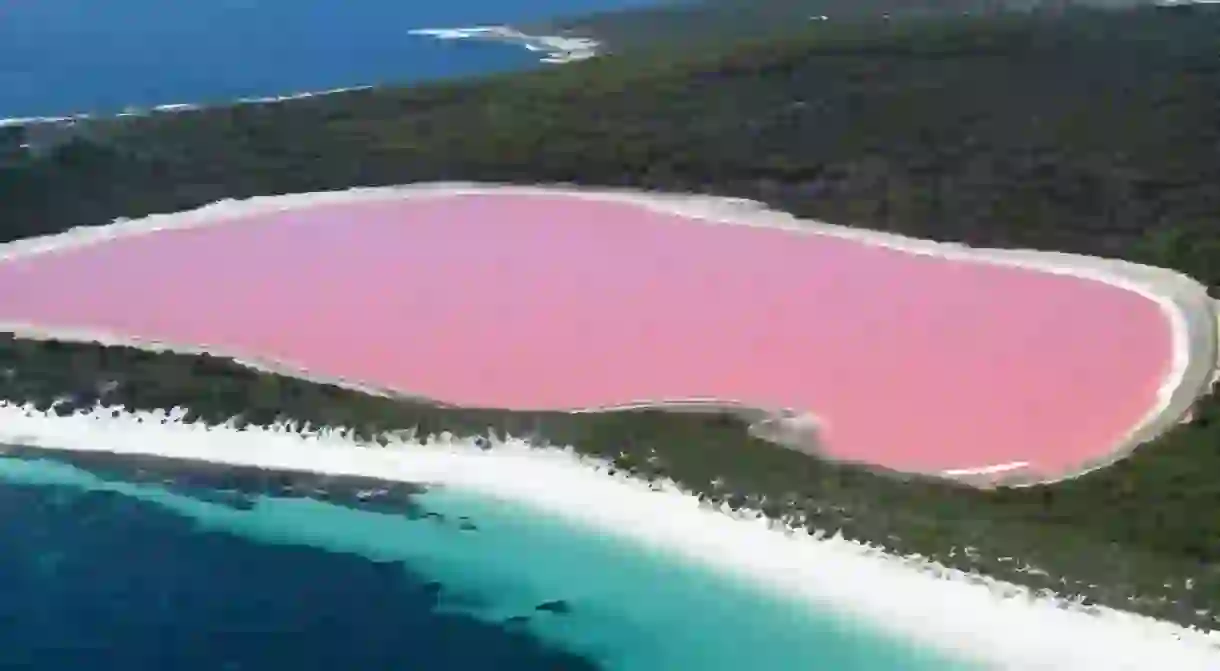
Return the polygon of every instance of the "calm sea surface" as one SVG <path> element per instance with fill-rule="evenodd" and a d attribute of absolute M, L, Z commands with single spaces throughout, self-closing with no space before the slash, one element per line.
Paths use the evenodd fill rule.
<path fill-rule="evenodd" d="M 164 670 L 312 669 L 525 670 L 700 670 L 947 671 L 964 668 L 829 613 L 816 613 L 715 573 L 509 503 L 442 488 L 411 494 L 403 502 L 376 507 L 308 498 L 288 498 L 250 490 L 222 492 L 206 479 L 181 475 L 137 482 L 112 469 L 28 457 L 0 459 L 0 667 L 31 671 L 79 669 Z"/>
<path fill-rule="evenodd" d="M 660 4 L 665 0 L 449 0 L 440 2 L 368 0 L 316 0 L 308 3 L 281 0 L 0 0 L 0 118 L 47 116 L 87 112 L 112 113 L 126 108 L 179 103 L 214 103 L 246 97 L 260 97 L 393 82 L 402 83 L 538 66 L 539 55 L 516 46 L 468 42 L 447 42 L 407 34 L 412 29 L 519 23 L 606 10 Z"/>

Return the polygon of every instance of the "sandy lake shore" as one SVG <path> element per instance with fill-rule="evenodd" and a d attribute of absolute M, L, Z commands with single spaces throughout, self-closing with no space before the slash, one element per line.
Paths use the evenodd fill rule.
<path fill-rule="evenodd" d="M 834 237 L 953 262 L 1005 265 L 1098 282 L 1135 293 L 1156 303 L 1173 331 L 1172 365 L 1157 393 L 1157 402 L 1114 448 L 1076 471 L 1051 479 L 1024 473 L 1025 462 L 1018 461 L 947 470 L 939 475 L 982 484 L 1026 485 L 1073 477 L 1109 464 L 1188 417 L 1194 401 L 1209 390 L 1217 369 L 1217 318 L 1215 305 L 1201 284 L 1176 272 L 1122 261 L 1042 251 L 980 249 L 798 219 L 748 201 L 712 197 L 617 190 L 593 190 L 562 185 L 530 187 L 464 183 L 425 183 L 412 185 L 224 201 L 187 212 L 152 216 L 134 221 L 119 221 L 109 226 L 75 229 L 61 234 L 17 241 L 0 246 L 0 262 L 162 231 L 193 228 L 260 213 L 289 211 L 326 205 L 484 194 L 563 196 L 625 203 L 709 223 L 771 228 Z M 229 351 L 203 343 L 163 343 L 124 334 L 85 329 L 50 329 L 30 323 L 0 323 L 0 329 L 31 339 L 62 339 L 192 353 L 206 352 L 231 357 L 252 368 L 333 384 L 369 393 L 428 401 L 403 389 L 391 389 L 340 378 L 312 375 L 305 366 L 286 361 L 270 361 L 247 353 Z M 575 409 L 584 412 L 648 406 L 687 411 L 728 410 L 751 421 L 755 434 L 796 449 L 817 452 L 817 444 L 809 429 L 818 422 L 814 413 L 775 408 L 749 408 L 734 400 L 680 398 L 639 401 L 610 408 Z"/>

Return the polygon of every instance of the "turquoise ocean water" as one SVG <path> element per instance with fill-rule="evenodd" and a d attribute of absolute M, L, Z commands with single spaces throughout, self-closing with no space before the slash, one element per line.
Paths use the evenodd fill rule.
<path fill-rule="evenodd" d="M 409 504 L 368 509 L 332 501 L 245 491 L 221 496 L 218 489 L 183 474 L 156 483 L 125 481 L 120 471 L 26 457 L 0 459 L 0 621 L 0 668 L 12 663 L 31 671 L 67 669 L 427 669 L 700 670 L 948 671 L 967 667 L 831 613 L 818 613 L 717 573 L 512 503 L 445 488 L 411 494 Z"/>

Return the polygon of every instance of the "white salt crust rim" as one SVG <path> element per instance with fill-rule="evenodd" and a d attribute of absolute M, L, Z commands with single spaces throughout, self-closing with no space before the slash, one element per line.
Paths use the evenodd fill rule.
<path fill-rule="evenodd" d="M 588 188 L 562 184 L 528 186 L 463 182 L 431 182 L 394 186 L 225 200 L 184 212 L 153 215 L 135 220 L 117 220 L 112 225 L 75 228 L 60 234 L 31 238 L 0 245 L 0 261 L 85 246 L 151 232 L 199 227 L 265 213 L 292 211 L 320 206 L 410 199 L 481 195 L 571 197 L 626 204 L 711 224 L 726 224 L 778 229 L 797 233 L 828 236 L 912 254 L 960 262 L 983 263 L 1022 268 L 1098 282 L 1135 293 L 1156 303 L 1171 326 L 1173 346 L 1171 367 L 1157 390 L 1157 402 L 1103 459 L 1049 480 L 1041 474 L 1004 482 L 1015 487 L 1069 479 L 1108 466 L 1190 416 L 1191 407 L 1200 396 L 1209 392 L 1220 368 L 1217 351 L 1217 308 L 1204 285 L 1176 271 L 1124 261 L 1056 252 L 975 248 L 957 243 L 939 242 L 803 219 L 750 200 L 691 194 L 671 194 L 628 189 Z M 336 385 L 366 393 L 431 401 L 403 391 L 380 388 L 350 380 L 318 377 L 292 362 L 270 361 L 198 343 L 190 345 L 157 342 L 98 330 L 43 329 L 36 324 L 6 323 L 0 329 L 29 339 L 62 339 L 190 353 L 207 353 L 230 357 L 251 368 Z M 721 409 L 741 414 L 747 406 L 732 399 L 643 399 L 610 407 L 572 410 L 590 412 L 649 407 L 690 411 Z M 970 465 L 933 474 L 986 486 L 994 483 L 993 476 L 1015 473 L 1020 477 L 1028 462 Z"/>
<path fill-rule="evenodd" d="M 724 572 L 776 595 L 839 613 L 985 668 L 1019 671 L 1146 671 L 1157 667 L 1177 671 L 1213 671 L 1220 668 L 1220 635 L 1103 607 L 1091 606 L 944 566 L 921 556 L 899 557 L 839 536 L 813 535 L 766 520 L 756 511 L 733 512 L 708 506 L 670 482 L 648 483 L 611 471 L 608 463 L 581 456 L 570 449 L 540 448 L 510 437 L 485 450 L 441 435 L 421 444 L 391 436 L 389 446 L 358 442 L 336 429 L 301 434 L 286 426 L 236 428 L 183 422 L 184 410 L 133 413 L 100 408 L 63 417 L 0 400 L 0 442 L 87 452 L 149 455 L 282 470 L 315 472 L 448 486 L 517 502 Z"/>

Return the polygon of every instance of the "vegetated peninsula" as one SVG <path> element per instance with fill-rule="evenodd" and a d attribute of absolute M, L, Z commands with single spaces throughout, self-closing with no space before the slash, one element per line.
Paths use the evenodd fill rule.
<path fill-rule="evenodd" d="M 724 39 L 765 38 L 792 32 L 795 27 L 814 25 L 838 34 L 880 22 L 907 22 L 920 20 L 975 19 L 990 21 L 1005 14 L 1055 16 L 1071 11 L 1128 9 L 1154 4 L 1144 0 L 781 0 L 678 0 L 655 5 L 616 11 L 606 11 L 522 26 L 525 32 L 563 35 L 595 39 L 603 53 L 627 53 L 635 51 L 683 48 Z"/>
<path fill-rule="evenodd" d="M 1220 88 L 1220 13 L 1200 7 L 1185 11 L 1152 8 L 860 23 L 839 34 L 820 24 L 770 40 L 703 46 L 661 59 L 655 53 L 598 58 L 541 72 L 414 88 L 359 91 L 291 101 L 90 122 L 55 140 L 10 152 L 0 168 L 0 231 L 11 240 L 249 196 L 440 180 L 627 186 L 752 198 L 807 218 L 981 246 L 1052 249 L 1128 259 L 1176 269 L 1213 286 L 1219 281 L 1220 125 L 1215 124 Z M 1220 452 L 1219 401 L 1207 397 L 1197 405 L 1194 419 L 1111 467 L 1051 486 L 986 491 L 936 480 L 905 479 L 809 457 L 755 438 L 734 417 L 642 411 L 591 415 L 441 408 L 258 372 L 216 357 L 0 338 L 0 398 L 66 411 L 99 403 L 146 409 L 181 406 L 210 421 L 270 422 L 278 418 L 351 427 L 370 439 L 389 431 L 537 437 L 613 460 L 619 468 L 647 477 L 669 477 L 709 499 L 764 509 L 768 514 L 996 577 L 1192 625 L 1214 627 L 1220 611 Z"/>

